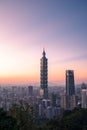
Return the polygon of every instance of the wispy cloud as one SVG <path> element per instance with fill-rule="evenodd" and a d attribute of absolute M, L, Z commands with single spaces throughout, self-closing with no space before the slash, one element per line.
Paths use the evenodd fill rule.
<path fill-rule="evenodd" d="M 54 64 L 55 62 L 55 64 L 58 63 L 62 63 L 73 62 L 85 60 L 87 59 L 87 54 L 83 54 L 85 55 L 81 55 L 74 57 L 72 57 L 64 59 L 58 60 L 52 62 L 50 62 Z"/>

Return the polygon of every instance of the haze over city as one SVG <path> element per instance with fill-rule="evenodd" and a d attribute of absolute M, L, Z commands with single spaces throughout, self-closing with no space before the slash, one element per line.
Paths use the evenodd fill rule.
<path fill-rule="evenodd" d="M 85 0 L 71 0 L 73 1 L 67 0 L 13 0 L 1 0 L 0 3 L 0 84 L 5 83 L 3 84 L 12 83 L 12 84 L 19 83 L 39 83 L 40 81 L 40 59 L 42 56 L 43 49 L 44 47 L 46 52 L 46 56 L 48 59 L 48 81 L 52 84 L 64 84 L 65 82 L 65 71 L 68 69 L 74 70 L 75 76 L 75 83 L 79 83 L 86 82 L 87 84 L 87 1 Z"/>

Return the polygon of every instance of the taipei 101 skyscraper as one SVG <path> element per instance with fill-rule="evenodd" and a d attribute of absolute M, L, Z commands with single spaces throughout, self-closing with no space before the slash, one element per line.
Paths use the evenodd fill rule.
<path fill-rule="evenodd" d="M 40 60 L 40 96 L 41 94 L 42 98 L 47 99 L 48 97 L 48 59 L 46 58 L 46 54 L 44 49 L 43 48 L 42 58 Z"/>

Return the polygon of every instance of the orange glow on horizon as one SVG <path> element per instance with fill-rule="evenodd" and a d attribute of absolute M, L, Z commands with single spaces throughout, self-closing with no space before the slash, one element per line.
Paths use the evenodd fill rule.
<path fill-rule="evenodd" d="M 22 83 L 24 84 L 29 83 L 27 84 L 32 83 L 39 83 L 40 85 L 40 74 L 39 73 L 33 74 L 35 73 L 29 75 L 29 74 L 11 75 L 13 76 L 9 75 L 5 75 L 1 76 L 0 74 L 0 84 L 4 84 L 2 83 L 6 84 L 10 83 L 9 84 L 13 83 L 11 84 Z M 54 74 L 51 70 L 51 73 L 49 69 L 48 80 L 48 82 L 51 83 L 61 84 L 65 84 L 65 77 L 66 79 L 65 74 L 65 69 L 64 71 L 60 71 L 58 72 L 57 70 L 56 74 L 54 70 Z M 86 73 L 85 69 L 84 71 L 74 71 L 75 84 L 81 82 L 79 83 L 86 81 L 87 81 Z"/>
<path fill-rule="evenodd" d="M 10 76 L 6 77 L 8 76 L 4 77 L 0 77 L 0 84 L 11 84 L 11 83 L 13 84 L 20 83 L 18 84 L 22 83 L 20 84 L 24 83 L 22 84 L 30 83 L 35 82 L 33 83 L 38 82 L 39 78 L 38 80 L 38 77 L 32 76 L 26 75 L 28 76 Z"/>

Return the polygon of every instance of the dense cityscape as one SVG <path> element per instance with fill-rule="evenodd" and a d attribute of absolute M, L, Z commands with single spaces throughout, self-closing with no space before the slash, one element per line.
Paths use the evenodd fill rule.
<path fill-rule="evenodd" d="M 9 111 L 9 110 L 13 104 L 19 104 L 21 100 L 23 103 L 27 103 L 33 106 L 34 107 L 34 111 L 35 117 L 45 117 L 49 119 L 57 118 L 58 116 L 64 112 L 64 110 L 72 110 L 75 108 L 87 108 L 87 85 L 84 83 L 81 84 L 76 86 L 75 83 L 74 74 L 74 70 L 66 70 L 65 77 L 66 75 L 65 87 L 63 86 L 56 86 L 50 87 L 48 84 L 48 64 L 46 56 L 45 50 L 43 50 L 42 57 L 40 60 L 40 88 L 39 86 L 37 87 L 30 85 L 25 87 L 21 86 L 12 86 L 0 87 L 0 108 L 2 108 L 7 111 Z"/>

